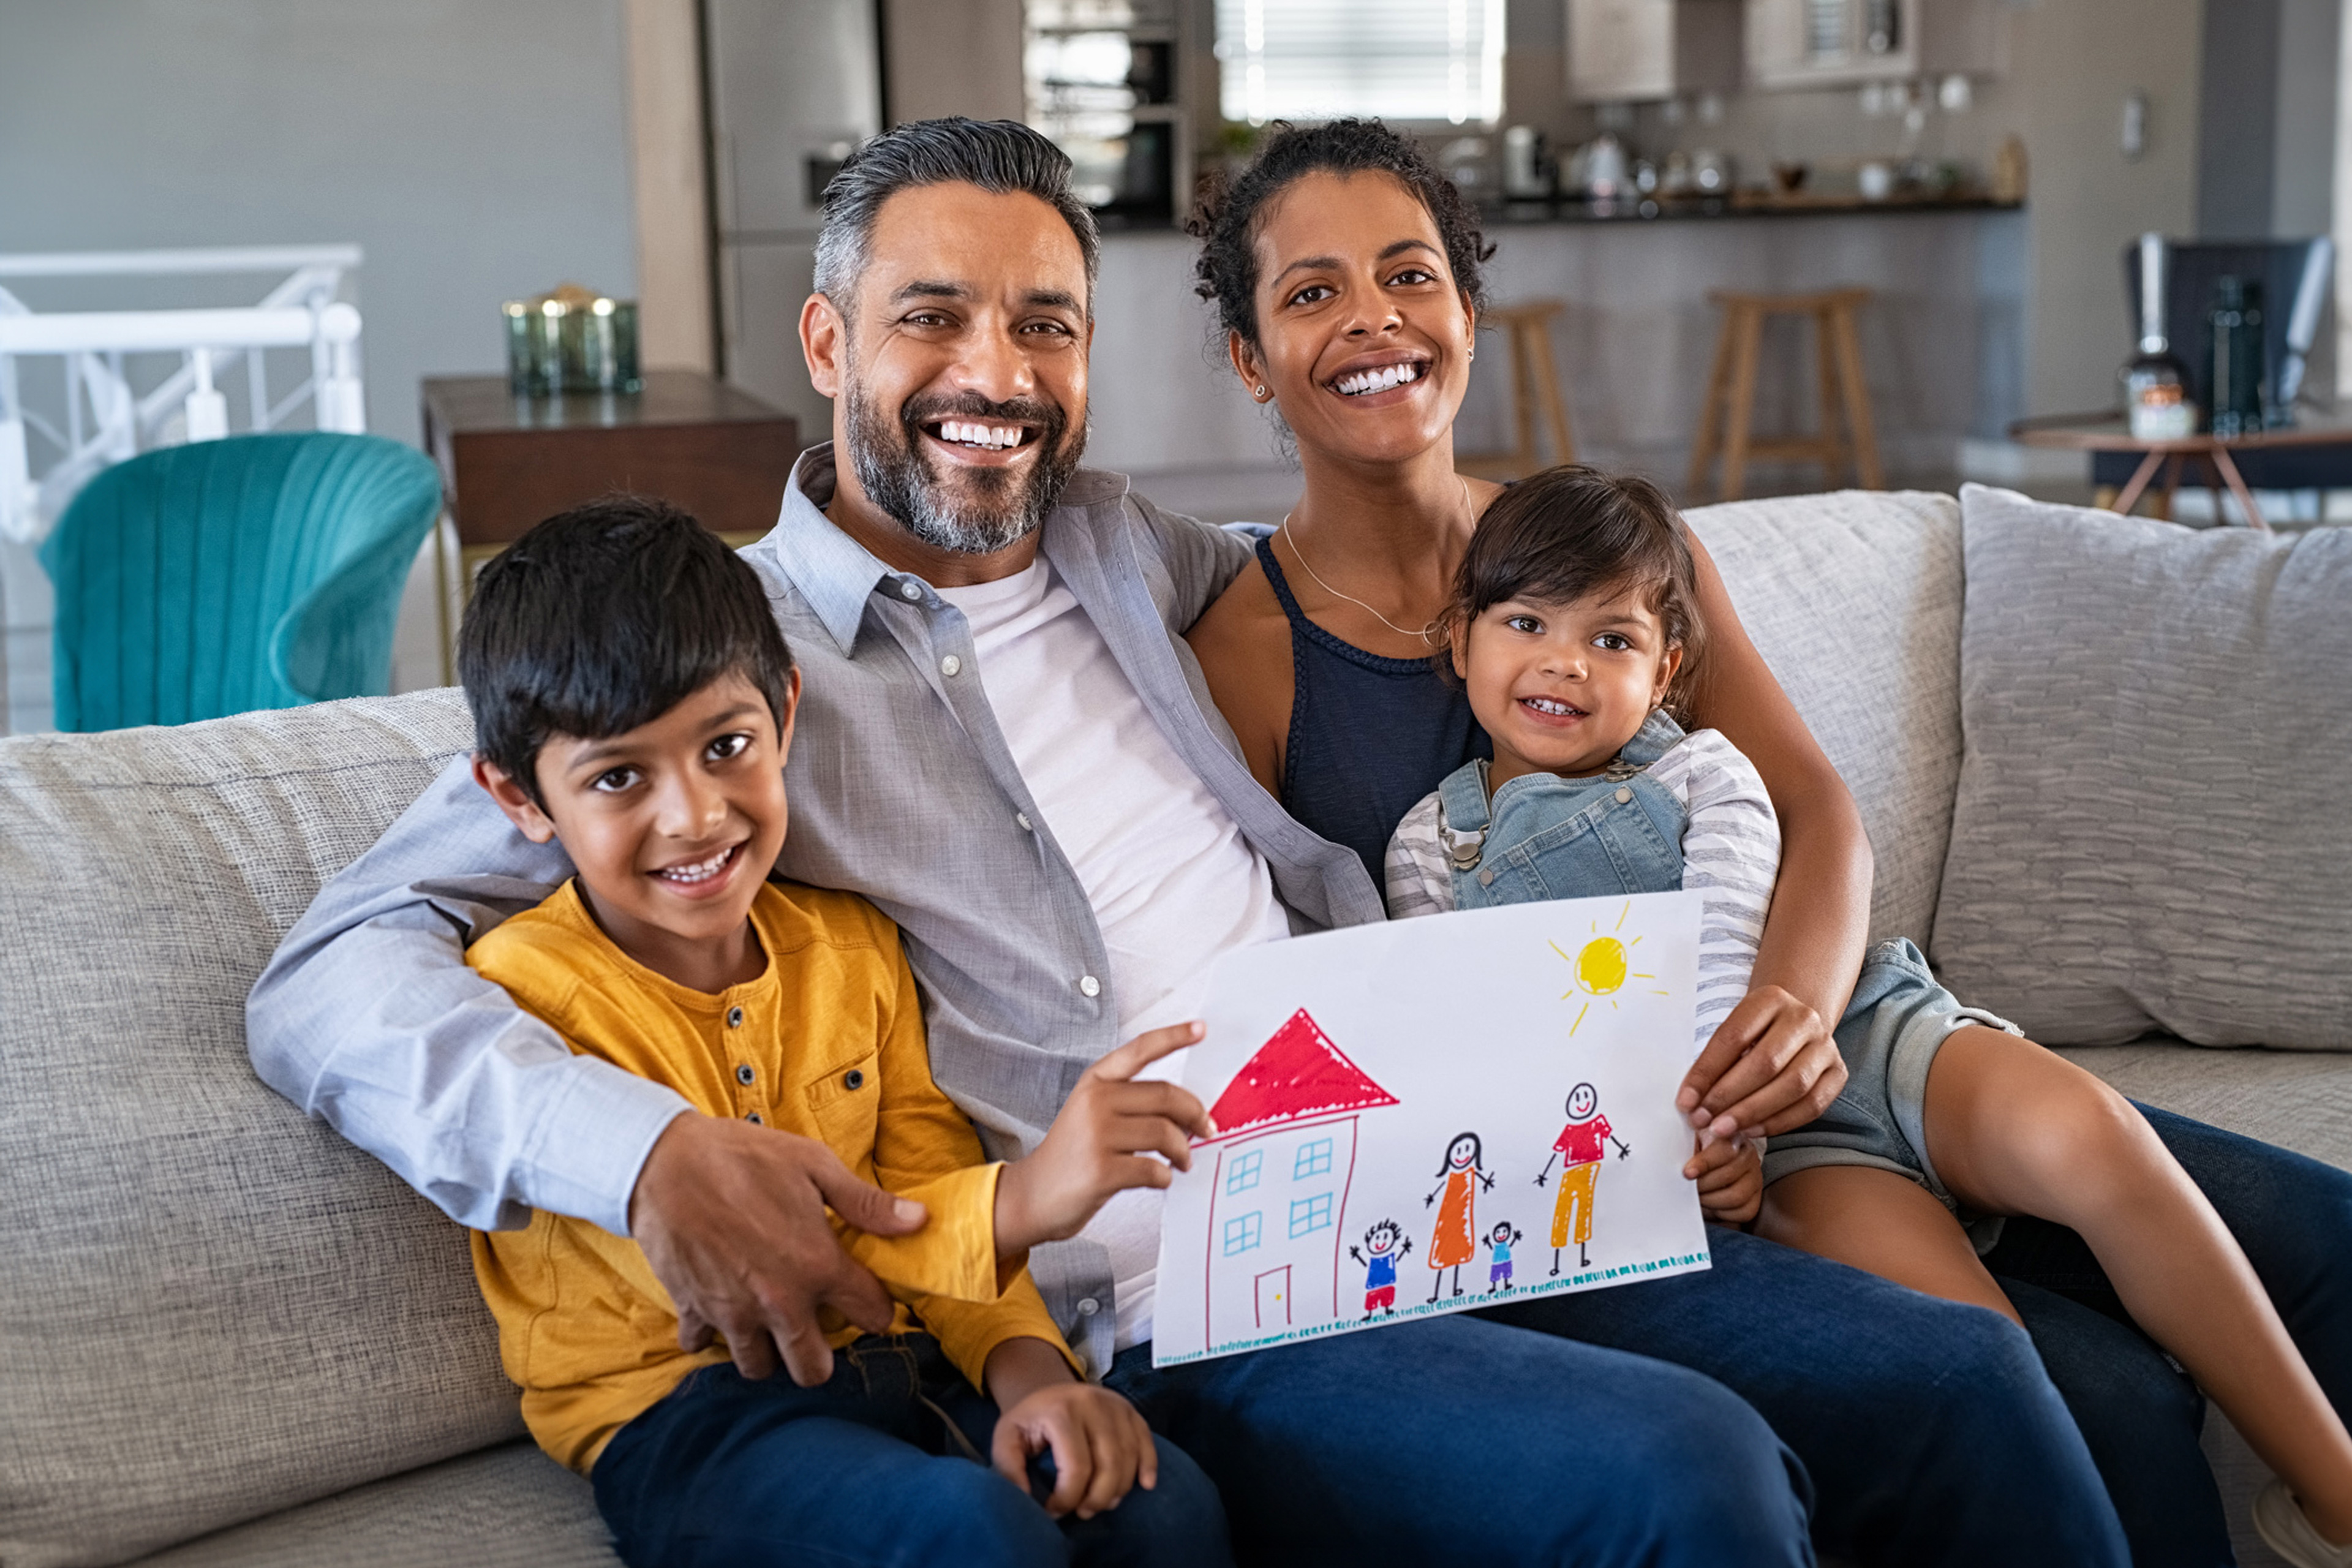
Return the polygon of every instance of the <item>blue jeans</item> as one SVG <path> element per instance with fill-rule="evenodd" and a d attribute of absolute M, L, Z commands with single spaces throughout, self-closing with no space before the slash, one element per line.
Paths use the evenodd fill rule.
<path fill-rule="evenodd" d="M 2125 1522 L 2137 1568 L 2210 1568 L 2232 1562 L 2221 1501 L 2199 1445 L 2205 1403 L 2194 1385 L 2131 1322 L 2088 1247 L 2073 1230 L 2036 1218 L 2011 1218 L 1986 1261 L 2024 1318 L 2053 1380 L 2073 1410 Z M 2239 1240 L 2317 1380 L 2338 1413 L 2352 1420 L 2352 1173 L 2145 1105 L 2139 1108 Z"/>
<path fill-rule="evenodd" d="M 1147 1345 L 1120 1353 L 1106 1383 L 1134 1400 L 1154 1426 L 1199 1458 L 1222 1492 L 1243 1562 L 1291 1565 L 1442 1563 L 1649 1565 L 1653 1568 L 1811 1563 L 1805 1518 L 1811 1491 L 1801 1467 L 1748 1405 L 1709 1378 L 1657 1362 L 1510 1329 L 1465 1313 L 1154 1370 Z"/>
<path fill-rule="evenodd" d="M 1745 1399 L 1803 1461 L 1819 1492 L 1812 1537 L 1823 1553 L 1873 1565 L 2126 1565 L 2131 1558 L 2092 1453 L 2025 1333 L 1997 1313 L 1930 1298 L 1835 1263 L 1719 1226 L 1709 1231 L 1714 1267 L 1704 1273 L 1496 1306 L 1477 1314 L 1498 1324 L 1649 1356 L 1707 1373 Z"/>
<path fill-rule="evenodd" d="M 1182 1451 L 1160 1439 L 1157 1487 L 1133 1489 L 1117 1508 L 1092 1520 L 1052 1519 L 1039 1503 L 1053 1484 L 1050 1458 L 1033 1463 L 1029 1495 L 971 1455 L 986 1456 L 997 1410 L 960 1376 L 928 1334 L 865 1337 L 838 1352 L 830 1382 L 803 1390 L 782 1373 L 754 1383 L 726 1363 L 703 1368 L 612 1437 L 591 1473 L 597 1506 L 630 1568 L 762 1568 L 819 1563 L 830 1568 L 950 1563 L 990 1568 L 1075 1563 L 1098 1568 L 1214 1568 L 1232 1560 L 1216 1489 Z"/>

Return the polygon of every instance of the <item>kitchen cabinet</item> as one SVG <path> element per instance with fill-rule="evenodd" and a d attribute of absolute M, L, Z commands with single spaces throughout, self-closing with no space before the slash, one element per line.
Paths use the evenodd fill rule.
<path fill-rule="evenodd" d="M 1569 93 L 1574 102 L 1654 101 L 1692 93 L 1736 90 L 1740 80 L 1740 0 L 1564 0 L 1567 14 Z"/>
<path fill-rule="evenodd" d="M 1749 79 L 1759 89 L 1805 89 L 1950 75 L 1995 76 L 2006 69 L 2007 20 L 2005 0 L 1745 0 L 1745 51 Z"/>

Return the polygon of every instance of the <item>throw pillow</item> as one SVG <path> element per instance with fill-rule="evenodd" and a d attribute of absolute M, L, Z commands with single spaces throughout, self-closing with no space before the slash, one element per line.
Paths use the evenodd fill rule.
<path fill-rule="evenodd" d="M 1969 486 L 1961 492 L 1966 569 L 1960 694 L 1965 751 L 1930 956 L 1963 1000 L 2006 1015 L 2046 1044 L 2112 1044 L 2159 1030 L 2200 1045 L 2352 1048 L 2352 532 L 2330 528 L 2293 536 L 2231 528 L 2196 530 Z"/>

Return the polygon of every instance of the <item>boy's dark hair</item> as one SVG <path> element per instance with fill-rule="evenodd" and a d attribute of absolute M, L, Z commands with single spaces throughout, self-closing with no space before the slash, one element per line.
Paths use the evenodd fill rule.
<path fill-rule="evenodd" d="M 657 499 L 614 493 L 541 521 L 481 570 L 458 639 L 458 672 L 476 726 L 476 750 L 542 805 L 534 769 L 539 752 L 552 733 L 602 740 L 649 722 L 715 679 L 738 672 L 761 691 L 781 726 L 793 663 L 756 573 L 684 510 Z"/>
<path fill-rule="evenodd" d="M 1612 476 L 1583 465 L 1561 465 L 1508 486 L 1486 507 L 1459 568 L 1444 621 L 1447 630 L 1466 626 L 1496 604 L 1514 599 L 1559 605 L 1596 593 L 1637 591 L 1658 619 L 1668 644 L 1683 648 L 1682 662 L 1667 692 L 1666 706 L 1679 718 L 1686 716 L 1686 704 L 1703 650 L 1704 630 L 1697 609 L 1696 568 L 1684 523 L 1661 488 L 1639 476 Z M 1452 673 L 1451 658 L 1438 655 L 1440 673 Z"/>
<path fill-rule="evenodd" d="M 1259 270 L 1255 244 L 1270 201 L 1303 175 L 1320 171 L 1343 175 L 1370 172 L 1387 174 L 1401 182 L 1429 213 L 1440 234 L 1454 283 L 1467 296 L 1475 321 L 1486 308 L 1481 268 L 1495 248 L 1485 241 L 1473 208 L 1414 142 L 1373 119 L 1344 119 L 1304 128 L 1279 121 L 1249 165 L 1237 176 L 1213 179 L 1185 227 L 1204 243 L 1196 264 L 1196 292 L 1217 306 L 1221 325 L 1254 347 L 1259 344 L 1255 293 Z"/>

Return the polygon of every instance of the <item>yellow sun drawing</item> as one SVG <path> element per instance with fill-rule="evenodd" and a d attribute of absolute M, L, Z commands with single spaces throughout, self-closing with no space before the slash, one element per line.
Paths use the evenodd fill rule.
<path fill-rule="evenodd" d="M 1612 933 L 1601 933 L 1597 918 L 1592 923 L 1592 934 L 1573 955 L 1556 942 L 1548 943 L 1558 955 L 1571 965 L 1572 987 L 1562 994 L 1563 1001 L 1584 996 L 1570 1032 L 1572 1037 L 1589 1012 L 1593 998 L 1606 999 L 1613 1011 L 1618 1005 L 1616 995 L 1630 979 L 1656 980 L 1656 974 L 1631 971 L 1632 949 L 1643 940 L 1639 934 L 1621 941 L 1620 935 L 1631 912 L 1630 900 L 1621 910 Z M 1653 994 L 1670 994 L 1667 991 L 1658 988 Z"/>

